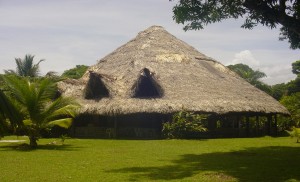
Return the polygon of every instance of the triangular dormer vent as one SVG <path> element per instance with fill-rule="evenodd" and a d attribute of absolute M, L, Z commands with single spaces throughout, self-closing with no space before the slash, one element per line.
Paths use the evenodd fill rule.
<path fill-rule="evenodd" d="M 132 97 L 135 98 L 158 98 L 162 97 L 163 93 L 161 88 L 159 84 L 157 82 L 153 75 L 154 74 L 150 72 L 149 69 L 145 68 L 142 71 L 141 69 L 141 73 L 138 79 L 134 85 L 133 86 L 133 92 Z"/>
<path fill-rule="evenodd" d="M 85 88 L 85 99 L 100 99 L 104 97 L 109 97 L 109 92 L 108 90 L 101 79 L 101 75 L 97 74 L 98 73 L 92 72 L 90 71 L 89 75 L 89 79 L 87 84 Z"/>

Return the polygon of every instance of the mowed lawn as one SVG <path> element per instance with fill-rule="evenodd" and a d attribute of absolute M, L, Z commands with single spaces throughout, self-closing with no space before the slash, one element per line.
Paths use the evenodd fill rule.
<path fill-rule="evenodd" d="M 300 181 L 300 145 L 295 140 L 288 137 L 273 138 L 269 137 L 257 138 L 221 139 L 197 140 L 113 140 L 91 139 L 67 139 L 63 145 L 46 145 L 56 139 L 41 139 L 39 142 L 39 148 L 35 150 L 29 150 L 20 145 L 20 143 L 0 143 L 0 182 L 13 181 L 39 181 L 43 182 L 52 181 L 254 181 Z M 17 137 L 7 137 L 1 140 L 13 139 L 17 139 Z M 20 136 L 18 139 L 27 139 Z"/>

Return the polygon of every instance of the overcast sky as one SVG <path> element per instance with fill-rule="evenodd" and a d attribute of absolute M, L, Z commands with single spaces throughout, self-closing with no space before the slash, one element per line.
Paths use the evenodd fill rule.
<path fill-rule="evenodd" d="M 279 33 L 278 29 L 271 30 L 266 27 L 259 26 L 250 31 L 240 28 L 243 20 L 230 20 L 219 23 L 208 25 L 204 30 L 183 32 L 181 25 L 175 23 L 172 18 L 172 8 L 176 2 L 169 2 L 169 0 L 89 0 L 0 0 L 0 74 L 5 69 L 15 69 L 15 58 L 22 58 L 27 54 L 35 54 L 35 60 L 46 59 L 40 66 L 42 75 L 52 70 L 61 73 L 80 64 L 93 65 L 100 59 L 136 36 L 141 31 L 153 25 L 161 25 L 170 33 L 194 47 L 200 52 L 219 61 L 225 65 L 243 63 L 266 73 L 268 77 L 263 80 L 267 83 L 272 84 L 287 82 L 295 77 L 291 72 L 291 63 L 300 59 L 300 50 L 289 50 L 289 43 L 282 41 L 278 41 Z"/>

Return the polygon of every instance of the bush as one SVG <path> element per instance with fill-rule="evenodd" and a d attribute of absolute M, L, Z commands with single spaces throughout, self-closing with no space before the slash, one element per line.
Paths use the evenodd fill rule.
<path fill-rule="evenodd" d="M 162 131 L 163 135 L 167 138 L 199 138 L 199 134 L 207 130 L 204 126 L 203 121 L 208 117 L 205 115 L 195 114 L 192 112 L 185 111 L 181 111 L 179 112 L 174 114 L 171 122 L 167 122 L 163 123 L 163 127 Z"/>
<path fill-rule="evenodd" d="M 281 100 L 280 99 L 280 103 L 284 105 L 289 111 L 291 113 L 291 117 L 293 122 L 292 124 L 297 127 L 299 127 L 300 125 L 300 102 L 299 104 L 300 96 L 300 92 L 293 94 L 289 96 L 283 96 Z"/>
<path fill-rule="evenodd" d="M 288 131 L 287 129 L 287 131 L 292 138 L 294 138 L 295 137 L 297 141 L 297 143 L 299 143 L 300 137 L 300 128 L 292 127 L 292 131 Z"/>

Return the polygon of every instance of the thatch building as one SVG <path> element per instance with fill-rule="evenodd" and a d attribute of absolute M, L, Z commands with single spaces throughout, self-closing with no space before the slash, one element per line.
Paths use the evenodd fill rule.
<path fill-rule="evenodd" d="M 149 138 L 159 136 L 163 121 L 169 120 L 172 114 L 183 109 L 200 113 L 211 113 L 208 123 L 210 130 L 210 136 L 240 136 L 249 135 L 261 128 L 268 134 L 276 125 L 276 114 L 289 114 L 287 110 L 273 98 L 248 83 L 226 67 L 212 58 L 206 56 L 184 42 L 178 39 L 159 26 L 153 26 L 141 32 L 136 37 L 110 54 L 98 61 L 96 65 L 90 67 L 83 77 L 78 80 L 66 80 L 59 83 L 60 92 L 66 95 L 76 97 L 82 105 L 81 114 L 75 121 L 72 132 L 74 136 L 97 137 L 123 137 L 130 136 Z M 267 118 L 263 125 L 268 127 L 258 126 L 264 119 L 259 118 Z M 229 130 L 217 130 L 221 127 Z"/>

